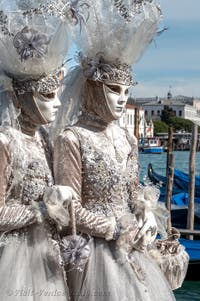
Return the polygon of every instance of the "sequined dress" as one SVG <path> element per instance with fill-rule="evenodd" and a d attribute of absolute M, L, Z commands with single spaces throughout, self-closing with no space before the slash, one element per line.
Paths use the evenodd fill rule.
<path fill-rule="evenodd" d="M 46 186 L 51 186 L 53 183 L 48 146 L 40 132 L 36 132 L 34 137 L 22 133 L 10 128 L 3 128 L 0 133 L 0 160 L 1 164 L 0 173 L 0 200 L 1 204 L 0 211 L 0 300 L 4 301 L 12 300 L 14 301 L 21 300 L 32 301 L 59 300 L 63 301 L 69 300 L 67 291 L 58 242 L 58 236 L 55 230 L 55 226 L 48 220 L 41 217 L 39 223 L 37 206 L 42 200 L 43 194 Z"/>
<path fill-rule="evenodd" d="M 138 176 L 138 161 L 136 140 L 129 135 L 126 131 L 113 124 L 109 125 L 113 133 L 112 141 L 106 134 L 106 126 L 98 120 L 98 116 L 88 116 L 74 126 L 63 131 L 58 138 L 55 145 L 54 160 L 55 164 L 54 168 L 55 180 L 59 184 L 72 186 L 78 195 L 78 200 L 74 203 L 77 227 L 81 233 L 86 233 L 92 236 L 93 240 L 91 254 L 88 262 L 82 272 L 73 269 L 69 269 L 67 275 L 68 283 L 72 300 L 79 301 L 119 301 L 168 301 L 175 300 L 172 292 L 162 273 L 156 264 L 146 255 L 135 250 L 132 255 L 132 264 L 126 261 L 122 262 L 116 249 L 116 240 L 107 240 L 108 229 L 111 229 L 113 218 L 119 218 L 134 209 L 137 192 Z"/>

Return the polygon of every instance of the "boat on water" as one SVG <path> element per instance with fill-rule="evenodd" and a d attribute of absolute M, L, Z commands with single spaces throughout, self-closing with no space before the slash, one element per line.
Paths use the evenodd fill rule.
<path fill-rule="evenodd" d="M 188 194 L 189 178 L 187 174 L 182 172 L 178 170 L 174 170 L 174 180 L 171 199 L 172 210 L 171 215 L 173 227 L 177 228 L 186 229 L 187 223 L 188 202 L 189 198 Z M 149 163 L 148 168 L 148 176 L 152 183 L 156 185 L 160 190 L 160 194 L 159 201 L 164 202 L 166 201 L 166 195 L 167 191 L 166 190 L 167 182 L 166 177 L 159 174 L 155 172 L 153 168 L 151 163 Z M 194 200 L 195 206 L 195 212 L 194 223 L 195 229 L 200 229 L 200 177 L 196 175 L 195 196 Z"/>
<path fill-rule="evenodd" d="M 174 183 L 172 193 L 171 202 L 172 206 L 171 213 L 171 218 L 172 226 L 178 229 L 187 229 L 188 201 L 188 195 L 189 179 L 189 175 L 179 170 L 175 169 L 174 172 Z M 199 281 L 200 279 L 199 268 L 200 270 L 200 236 L 194 236 L 194 240 L 187 239 L 186 235 L 182 235 L 179 241 L 185 248 L 190 257 L 188 269 L 185 280 Z M 160 201 L 166 201 L 166 177 L 159 174 L 155 172 L 153 168 L 151 162 L 148 166 L 148 176 L 152 183 L 156 185 L 160 188 Z M 195 204 L 194 229 L 196 230 L 200 230 L 200 176 L 195 176 L 195 198 L 194 200 Z"/>
<path fill-rule="evenodd" d="M 191 240 L 183 238 L 180 238 L 179 240 L 180 244 L 184 246 L 185 248 L 185 249 L 189 255 L 189 263 L 187 273 L 185 279 L 186 280 L 199 281 L 200 279 L 199 268 L 200 270 L 200 240 Z"/>
<path fill-rule="evenodd" d="M 185 203 L 187 203 L 188 197 L 187 195 L 189 190 L 189 175 L 177 169 L 174 169 L 174 179 L 172 195 L 176 195 L 180 193 L 180 199 L 185 199 Z M 163 198 L 164 197 L 166 193 L 166 189 L 167 181 L 166 177 L 159 174 L 154 170 L 152 165 L 153 164 L 149 163 L 148 168 L 148 176 L 152 183 L 153 183 L 160 186 L 161 198 Z M 200 199 L 200 176 L 195 176 L 195 202 L 200 202 L 199 197 Z M 175 199 L 178 200 L 178 198 Z"/>
<path fill-rule="evenodd" d="M 139 143 L 139 151 L 143 153 L 154 154 L 160 154 L 164 152 L 164 147 L 162 146 L 161 145 L 160 139 L 157 137 L 152 137 L 150 138 L 140 138 Z"/>

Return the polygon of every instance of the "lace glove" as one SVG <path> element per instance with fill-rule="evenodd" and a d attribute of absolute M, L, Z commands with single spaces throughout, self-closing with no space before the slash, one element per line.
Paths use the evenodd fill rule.
<path fill-rule="evenodd" d="M 143 252 L 155 241 L 157 234 L 157 225 L 155 217 L 152 211 L 145 210 L 144 215 L 144 220 L 143 218 L 139 218 L 138 220 L 139 230 L 132 245 L 134 249 L 137 249 Z"/>
<path fill-rule="evenodd" d="M 68 186 L 55 185 L 47 188 L 44 194 L 43 200 L 45 205 L 47 209 L 48 215 L 51 219 L 55 221 L 58 227 L 61 229 L 69 224 L 69 220 L 70 220 L 68 208 L 70 203 L 72 199 L 76 199 L 76 194 L 72 188 Z"/>
<path fill-rule="evenodd" d="M 116 243 L 118 249 L 124 253 L 129 254 L 131 251 L 133 247 L 133 242 L 135 241 L 135 237 L 136 237 L 139 230 L 138 222 L 136 219 L 135 215 L 131 214 L 127 214 L 120 218 L 118 222 L 120 223 L 120 233 Z"/>
<path fill-rule="evenodd" d="M 37 222 L 37 218 L 36 215 L 35 210 L 32 206 L 22 205 L 18 204 L 20 205 L 6 206 L 6 205 L 0 208 L 0 231 L 11 231 L 13 230 L 22 228 L 35 223 Z"/>

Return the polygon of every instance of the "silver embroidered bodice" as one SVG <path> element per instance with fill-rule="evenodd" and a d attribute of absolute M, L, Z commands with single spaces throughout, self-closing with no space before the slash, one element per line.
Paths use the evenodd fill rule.
<path fill-rule="evenodd" d="M 84 171 L 84 175 L 82 179 L 82 196 L 84 203 L 84 207 L 98 215 L 112 216 L 113 215 L 119 216 L 123 215 L 125 211 L 129 211 L 129 205 L 131 205 L 130 186 L 132 181 L 134 184 L 134 179 L 137 175 L 137 163 L 133 164 L 133 169 L 130 168 L 131 162 L 129 161 L 136 159 L 135 149 L 131 149 L 130 143 L 128 141 L 125 132 L 121 131 L 120 135 L 116 135 L 116 140 L 112 143 L 106 135 L 104 131 L 93 133 L 92 131 L 82 128 L 77 127 L 73 132 L 78 134 L 81 147 L 82 165 L 82 170 Z M 116 133 L 118 133 L 119 129 L 116 129 Z"/>
<path fill-rule="evenodd" d="M 47 142 L 41 132 L 36 132 L 33 137 L 26 135 L 19 131 L 8 127 L 9 128 L 1 128 L 0 135 L 0 157 L 1 161 L 0 176 L 0 231 L 10 231 L 26 227 L 37 222 L 37 217 L 34 209 L 36 204 L 42 200 L 46 186 L 51 186 L 53 181 L 50 163 L 50 154 Z"/>
<path fill-rule="evenodd" d="M 136 139 L 132 137 L 124 130 L 113 124 L 109 125 L 110 130 L 112 133 L 112 139 L 107 134 L 104 128 L 92 126 L 91 120 L 90 123 L 85 122 L 67 129 L 59 136 L 55 146 L 54 159 L 54 165 L 55 181 L 59 184 L 72 186 L 77 193 L 79 199 L 76 203 L 76 221 L 82 231 L 88 232 L 102 237 L 106 231 L 107 220 L 113 216 L 119 218 L 129 212 L 133 209 L 137 193 L 138 175 L 138 167 L 137 146 Z"/>
<path fill-rule="evenodd" d="M 1 146 L 7 154 L 7 160 L 3 162 L 6 173 L 5 178 L 0 181 L 4 181 L 4 200 L 6 205 L 21 204 L 30 205 L 32 201 L 42 201 L 43 194 L 46 186 L 49 186 L 53 184 L 52 174 L 48 160 L 47 146 L 41 135 L 37 132 L 35 136 L 33 137 L 20 133 L 19 131 L 11 130 L 11 132 L 0 132 L 0 138 Z"/>

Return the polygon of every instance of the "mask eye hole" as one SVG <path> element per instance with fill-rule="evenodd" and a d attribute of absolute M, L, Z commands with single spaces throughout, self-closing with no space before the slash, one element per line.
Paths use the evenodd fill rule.
<path fill-rule="evenodd" d="M 126 89 L 125 92 L 126 97 L 129 93 L 129 89 Z"/>
<path fill-rule="evenodd" d="M 121 90 L 121 88 L 119 86 L 115 85 L 107 85 L 107 86 L 111 91 L 115 93 L 120 94 Z"/>
<path fill-rule="evenodd" d="M 49 93 L 47 94 L 41 93 L 41 95 L 50 100 L 55 98 L 55 92 L 51 92 L 53 93 Z"/>

